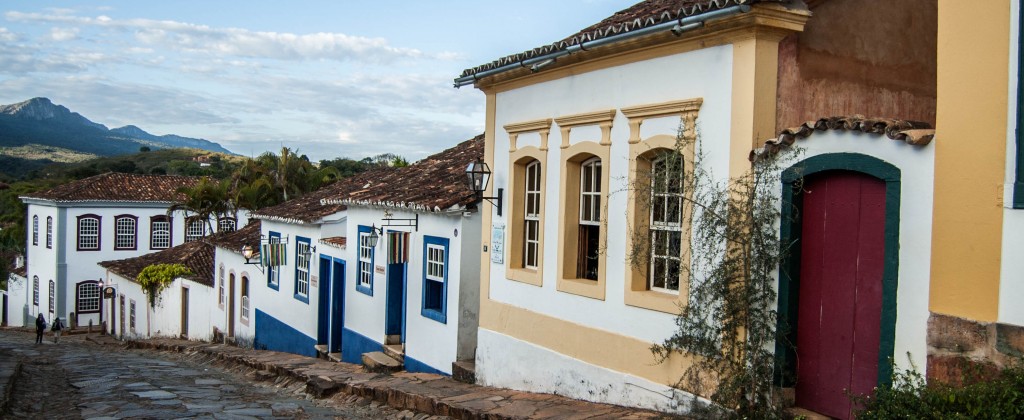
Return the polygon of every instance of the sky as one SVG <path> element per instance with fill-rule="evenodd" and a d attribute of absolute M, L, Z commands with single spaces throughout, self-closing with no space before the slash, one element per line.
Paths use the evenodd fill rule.
<path fill-rule="evenodd" d="M 453 88 L 453 81 L 462 71 L 516 53 L 555 42 L 629 6 L 639 0 L 548 0 L 480 1 L 421 0 L 245 1 L 78 1 L 10 0 L 0 3 L 0 105 L 43 96 L 110 128 L 133 124 L 155 135 L 174 134 L 211 140 L 236 153 L 251 156 L 288 147 L 315 161 L 340 157 L 359 158 L 392 152 L 414 161 L 473 137 L 484 130 L 484 95 L 473 87 Z"/>

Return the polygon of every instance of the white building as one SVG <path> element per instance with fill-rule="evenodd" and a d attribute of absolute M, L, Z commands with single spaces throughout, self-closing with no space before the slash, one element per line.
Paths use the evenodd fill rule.
<path fill-rule="evenodd" d="M 259 265 L 259 258 L 253 259 L 248 265 L 242 254 L 242 246 L 249 245 L 259 249 L 261 224 L 258 219 L 251 222 L 234 232 L 213 235 L 204 240 L 215 246 L 214 265 L 214 302 L 209 302 L 211 309 L 211 324 L 218 330 L 217 338 L 223 337 L 229 342 L 236 342 L 242 345 L 252 345 L 255 335 L 253 288 L 262 286 L 265 278 L 265 271 Z"/>
<path fill-rule="evenodd" d="M 386 344 L 390 347 L 388 353 L 403 359 L 406 371 L 451 374 L 456 361 L 473 361 L 475 355 L 479 298 L 480 212 L 476 210 L 481 201 L 466 185 L 466 167 L 482 158 L 483 135 L 405 167 L 388 172 L 346 195 L 328 198 L 324 202 L 348 205 L 346 227 L 347 247 L 342 267 L 345 271 L 344 290 L 344 326 L 341 336 L 342 361 L 360 364 L 363 353 L 381 352 Z"/>

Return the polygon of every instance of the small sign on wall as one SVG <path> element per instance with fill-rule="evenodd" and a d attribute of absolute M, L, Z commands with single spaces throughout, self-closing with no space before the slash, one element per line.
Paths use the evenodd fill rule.
<path fill-rule="evenodd" d="M 491 262 L 497 264 L 503 264 L 504 244 L 504 238 L 505 228 L 504 224 L 492 224 L 491 247 Z"/>
<path fill-rule="evenodd" d="M 318 287 L 318 276 L 316 275 L 311 275 L 310 278 L 310 286 L 313 287 Z"/>
<path fill-rule="evenodd" d="M 375 268 L 375 273 L 380 274 L 385 274 L 385 268 L 384 266 L 376 265 Z"/>

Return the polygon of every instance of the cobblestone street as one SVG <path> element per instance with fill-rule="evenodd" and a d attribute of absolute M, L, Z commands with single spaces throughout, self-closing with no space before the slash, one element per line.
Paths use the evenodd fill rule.
<path fill-rule="evenodd" d="M 84 335 L 66 336 L 56 345 L 48 335 L 42 344 L 33 344 L 34 335 L 22 332 L 2 331 L 0 335 L 0 358 L 22 360 L 22 370 L 14 379 L 10 405 L 2 418 L 91 419 L 116 418 L 199 418 L 232 419 L 269 418 L 339 418 L 352 419 L 405 418 L 427 418 L 408 411 L 398 411 L 358 397 L 315 400 L 307 397 L 301 384 L 276 386 L 251 380 L 240 373 L 213 366 L 206 362 L 191 361 L 186 355 L 170 355 L 147 351 L 134 351 L 115 346 L 101 346 L 85 340 Z"/>

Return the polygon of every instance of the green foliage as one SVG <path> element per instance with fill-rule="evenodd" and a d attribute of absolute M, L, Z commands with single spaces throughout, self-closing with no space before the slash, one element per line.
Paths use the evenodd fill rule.
<path fill-rule="evenodd" d="M 637 173 L 631 191 L 641 200 L 662 192 L 656 186 L 682 177 L 683 209 L 668 208 L 668 212 L 681 212 L 682 227 L 690 232 L 690 242 L 683 244 L 682 276 L 689 299 L 676 318 L 676 331 L 662 343 L 652 346 L 651 351 L 663 362 L 672 354 L 679 353 L 692 357 L 693 362 L 675 385 L 696 394 L 708 397 L 726 411 L 701 406 L 695 399 L 692 409 L 702 417 L 779 418 L 782 414 L 772 397 L 777 313 L 776 309 L 775 272 L 784 255 L 785 248 L 778 238 L 780 169 L 777 158 L 754 162 L 747 174 L 731 179 L 716 177 L 706 165 L 699 138 L 685 139 L 681 129 L 673 153 L 665 154 L 661 172 Z M 649 264 L 649 234 L 645 228 L 632 233 L 631 264 Z M 693 162 L 686 162 L 688 150 L 693 157 Z"/>
<path fill-rule="evenodd" d="M 856 417 L 864 420 L 901 418 L 908 419 L 1014 419 L 1024 418 L 1024 369 L 1019 365 L 1002 370 L 995 379 L 977 381 L 968 385 L 960 387 L 939 383 L 927 384 L 924 378 L 914 370 L 895 370 L 892 386 L 876 389 L 873 397 L 856 397 L 855 401 L 863 406 L 863 410 Z"/>
<path fill-rule="evenodd" d="M 176 278 L 193 274 L 190 269 L 181 264 L 155 264 L 147 267 L 142 270 L 136 278 L 137 282 L 142 286 L 144 293 L 146 293 L 151 307 L 155 307 L 156 302 L 162 291 L 168 287 Z"/>

